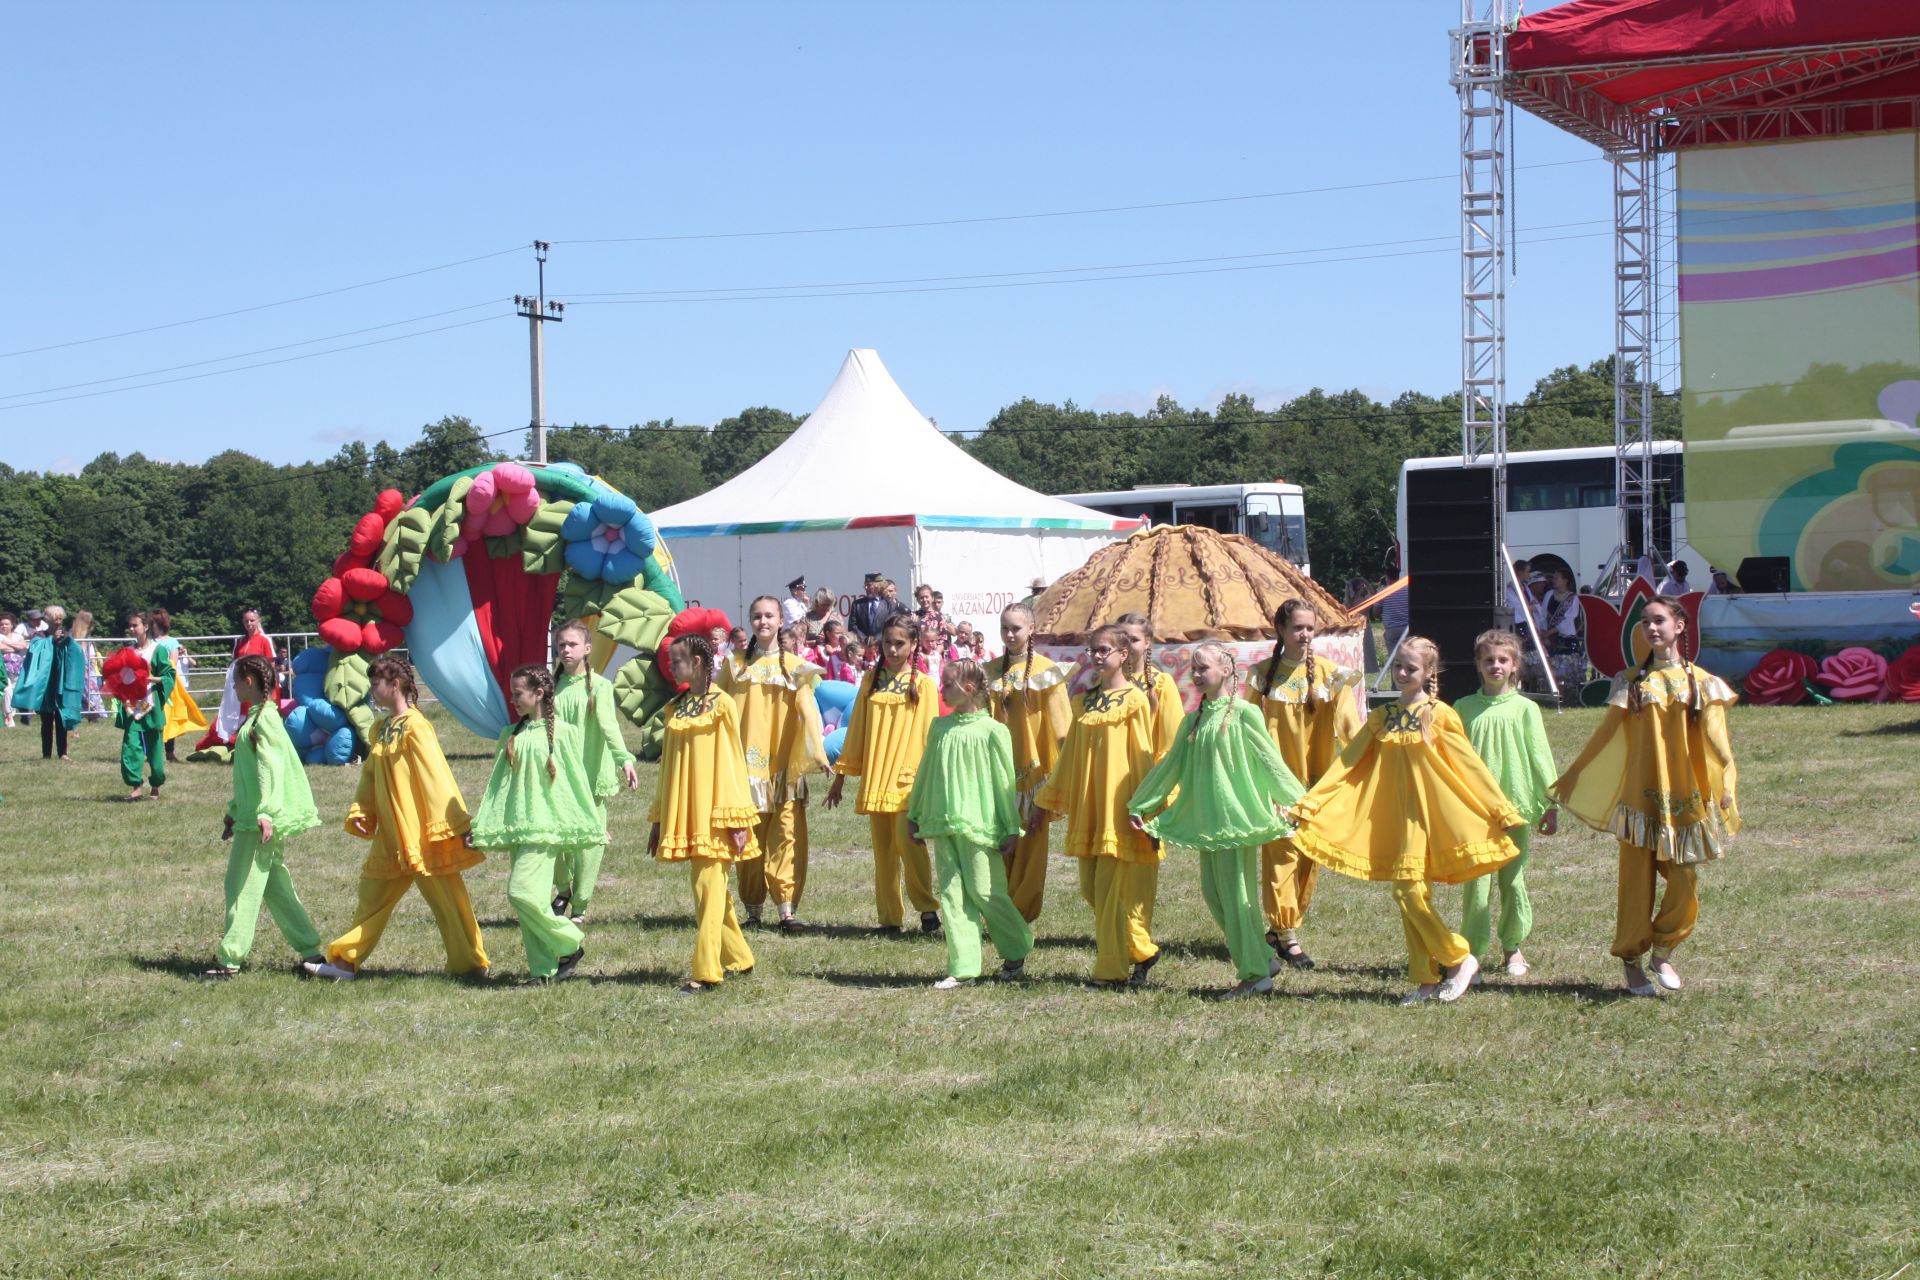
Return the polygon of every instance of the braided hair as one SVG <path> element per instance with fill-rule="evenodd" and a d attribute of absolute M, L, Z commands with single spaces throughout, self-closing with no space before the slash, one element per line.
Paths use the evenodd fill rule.
<path fill-rule="evenodd" d="M 972 689 L 977 696 L 984 696 L 987 685 L 987 674 L 985 668 L 979 663 L 971 659 L 956 659 L 943 666 L 943 680 Z"/>
<path fill-rule="evenodd" d="M 557 654 L 557 643 L 561 637 L 570 632 L 577 632 L 590 643 L 592 638 L 591 628 L 584 620 L 575 619 L 564 623 L 555 629 L 556 654 L 555 663 L 551 673 L 555 686 L 562 677 L 568 674 Z M 588 667 L 583 671 L 587 692 L 587 721 L 592 722 L 595 716 L 595 688 L 592 669 Z"/>
<path fill-rule="evenodd" d="M 897 630 L 905 632 L 911 644 L 917 645 L 921 632 L 921 625 L 912 615 L 903 613 L 892 616 L 882 627 L 881 634 Z M 871 696 L 874 689 L 886 673 L 886 662 L 883 651 L 881 658 L 868 673 L 867 680 L 861 691 L 860 698 L 862 702 Z M 918 698 L 918 681 L 915 677 L 917 670 L 914 657 L 911 652 L 903 668 L 908 680 L 907 692 L 909 704 L 917 706 Z"/>
<path fill-rule="evenodd" d="M 242 682 L 251 680 L 261 692 L 259 707 L 275 706 L 272 694 L 275 683 L 275 673 L 272 663 L 264 657 L 256 654 L 249 654 L 236 660 L 232 666 L 236 687 Z M 259 731 L 257 722 L 248 735 L 251 745 L 257 749 L 259 745 Z"/>
<path fill-rule="evenodd" d="M 1230 684 L 1238 668 L 1232 651 L 1224 644 L 1218 641 L 1206 641 L 1195 646 L 1194 656 L 1205 655 L 1214 661 L 1224 665 L 1228 674 L 1222 685 L 1223 690 Z M 1199 707 L 1196 707 L 1194 714 L 1190 716 L 1189 742 L 1193 741 L 1197 734 L 1200 720 Z M 1224 732 L 1226 723 L 1223 719 L 1220 729 Z"/>
<path fill-rule="evenodd" d="M 1639 713 L 1644 703 L 1643 682 L 1651 672 L 1655 654 L 1650 644 L 1647 656 L 1642 662 L 1629 687 L 1627 697 L 1627 710 L 1631 713 Z M 1676 638 L 1675 649 L 1688 676 L 1687 714 L 1690 721 L 1697 720 L 1699 698 L 1696 667 L 1686 660 Z M 1647 602 L 1642 611 L 1657 607 L 1667 612 L 1684 635 L 1686 621 L 1682 608 L 1664 599 L 1656 598 Z"/>
<path fill-rule="evenodd" d="M 418 691 L 417 680 L 413 667 L 406 659 L 390 652 L 375 659 L 369 669 L 369 681 L 385 681 L 393 686 L 410 706 L 418 702 Z"/>
<path fill-rule="evenodd" d="M 555 684 L 553 674 L 544 664 L 531 664 L 517 668 L 511 675 L 510 686 L 523 683 L 539 698 L 539 715 L 545 721 L 548 751 L 546 770 L 550 782 L 557 779 L 557 765 L 555 755 L 555 719 L 553 703 Z M 509 763 L 518 763 L 515 748 L 520 727 L 516 726 L 514 733 L 508 738 L 507 751 Z"/>
<path fill-rule="evenodd" d="M 1312 605 L 1301 597 L 1291 597 L 1281 603 L 1274 616 L 1275 646 L 1269 659 L 1263 683 L 1265 695 L 1271 696 L 1275 685 L 1278 665 L 1282 657 L 1285 630 L 1294 614 L 1302 610 L 1312 610 Z M 1319 708 L 1314 696 L 1315 662 L 1311 636 L 1304 645 L 1305 695 L 1302 702 L 1310 716 Z"/>
<path fill-rule="evenodd" d="M 688 633 L 674 638 L 668 645 L 669 656 L 676 648 L 698 661 L 699 669 L 703 674 L 699 689 L 699 696 L 704 696 L 711 684 L 714 647 L 711 637 L 703 633 Z M 676 695 L 675 702 L 679 703 L 695 690 L 691 682 L 687 688 Z"/>
<path fill-rule="evenodd" d="M 1157 714 L 1158 698 L 1155 681 L 1150 663 L 1144 654 L 1141 659 L 1141 669 L 1137 676 L 1129 669 L 1129 676 L 1147 697 L 1150 709 Z M 1112 625 L 1123 630 L 1128 627 L 1139 626 L 1145 636 L 1150 623 L 1146 616 L 1137 612 L 1130 612 L 1119 617 Z M 1127 660 L 1128 668 L 1132 667 L 1131 644 L 1130 639 L 1128 643 L 1129 656 Z"/>
<path fill-rule="evenodd" d="M 1439 697 L 1439 686 L 1438 675 L 1441 665 L 1441 654 L 1436 643 L 1425 637 L 1409 634 L 1400 643 L 1400 654 L 1420 659 L 1426 673 L 1424 687 L 1430 701 L 1437 705 Z M 1423 735 L 1430 728 L 1431 720 L 1427 719 L 1423 724 Z"/>

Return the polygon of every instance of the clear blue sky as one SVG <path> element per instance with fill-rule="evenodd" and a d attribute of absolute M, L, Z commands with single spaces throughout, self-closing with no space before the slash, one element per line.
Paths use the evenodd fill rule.
<path fill-rule="evenodd" d="M 1236 389 L 1270 405 L 1310 387 L 1445 391 L 1458 387 L 1456 110 L 1446 76 L 1450 2 L 1401 0 L 1338 5 L 1259 4 L 621 4 L 37 5 L 10 14 L 9 305 L 0 352 L 72 342 L 325 291 L 550 239 L 549 295 L 573 301 L 548 340 L 548 420 L 560 423 L 709 422 L 753 404 L 810 410 L 850 346 L 875 346 L 914 402 L 948 429 L 976 428 L 1017 397 L 1145 409 L 1161 391 L 1206 407 Z M 281 462 L 323 458 L 353 437 L 407 444 L 426 421 L 462 413 L 491 432 L 528 421 L 526 327 L 505 300 L 535 283 L 530 250 L 289 305 L 0 360 L 0 459 L 20 469 L 74 468 L 106 450 L 193 461 L 235 447 Z M 1521 246 L 1509 302 L 1511 394 L 1557 365 L 1601 358 L 1611 346 L 1609 179 L 1594 150 L 1521 115 L 1514 144 L 1523 167 L 1514 206 L 1520 225 L 1564 240 Z M 1090 283 L 766 299 L 766 287 L 1027 273 L 1419 240 L 1305 256 L 1410 255 Z M 1442 180 L 1134 212 L 852 232 L 590 244 L 581 241 L 921 222 L 1259 194 L 1437 176 Z M 330 355 L 105 395 L 122 374 L 149 383 L 478 320 L 463 327 Z M 590 293 L 743 289 L 755 300 L 663 300 L 588 306 Z M 1284 262 L 1270 257 L 1133 269 L 1135 274 Z"/>

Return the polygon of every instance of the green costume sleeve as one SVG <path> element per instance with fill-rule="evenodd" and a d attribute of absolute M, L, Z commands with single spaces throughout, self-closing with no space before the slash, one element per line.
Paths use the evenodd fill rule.
<path fill-rule="evenodd" d="M 1236 700 L 1236 705 L 1228 712 L 1243 723 L 1244 740 L 1257 767 L 1256 781 L 1262 784 L 1262 791 L 1269 791 L 1272 803 L 1289 808 L 1305 794 L 1304 784 L 1294 775 L 1277 748 L 1260 710 L 1245 701 Z M 1253 734 L 1246 730 L 1259 730 Z"/>
<path fill-rule="evenodd" d="M 594 710 L 597 729 L 617 768 L 623 769 L 634 763 L 636 757 L 626 748 L 620 726 L 616 696 L 611 682 L 601 675 L 589 677 L 606 687 L 595 690 Z"/>
<path fill-rule="evenodd" d="M 1543 717 L 1538 705 L 1529 701 L 1527 705 L 1528 715 L 1527 733 L 1528 737 L 1528 759 L 1534 790 L 1542 814 L 1551 803 L 1550 791 L 1558 777 L 1558 772 L 1545 731 Z M 1523 806 L 1523 812 L 1531 812 L 1532 805 Z M 1533 817 L 1536 821 L 1540 815 L 1536 812 Z"/>
<path fill-rule="evenodd" d="M 1168 751 L 1143 779 L 1128 803 L 1129 813 L 1144 819 L 1157 814 L 1167 806 L 1179 784 L 1189 755 L 1192 721 L 1202 713 L 1197 710 L 1186 714 L 1178 726 Z"/>
<path fill-rule="evenodd" d="M 295 750 L 276 707 L 263 703 L 254 713 L 258 732 L 253 741 L 256 756 L 259 798 L 254 817 L 267 817 L 272 823 L 278 836 L 290 836 L 319 826 L 319 821 L 304 767 Z"/>

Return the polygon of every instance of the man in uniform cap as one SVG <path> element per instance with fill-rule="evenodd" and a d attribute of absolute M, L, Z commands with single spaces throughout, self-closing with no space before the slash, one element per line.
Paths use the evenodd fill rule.
<path fill-rule="evenodd" d="M 788 582 L 790 595 L 781 602 L 783 626 L 790 626 L 806 617 L 810 608 L 806 580 L 803 575 Z"/>

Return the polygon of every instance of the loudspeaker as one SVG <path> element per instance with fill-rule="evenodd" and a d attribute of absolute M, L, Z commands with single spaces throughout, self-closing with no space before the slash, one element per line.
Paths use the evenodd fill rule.
<path fill-rule="evenodd" d="M 1737 571 L 1733 576 L 1741 591 L 1756 593 L 1788 593 L 1791 589 L 1790 561 L 1787 556 L 1772 557 L 1749 557 L 1742 560 Z"/>
<path fill-rule="evenodd" d="M 1442 655 L 1441 697 L 1448 702 L 1476 690 L 1479 683 L 1472 652 L 1474 638 L 1494 624 L 1499 601 L 1495 589 L 1496 562 L 1494 473 L 1490 467 L 1463 467 L 1445 470 L 1413 469 L 1405 473 L 1406 526 L 1405 569 L 1410 577 L 1408 606 L 1411 632 L 1435 641 Z"/>

